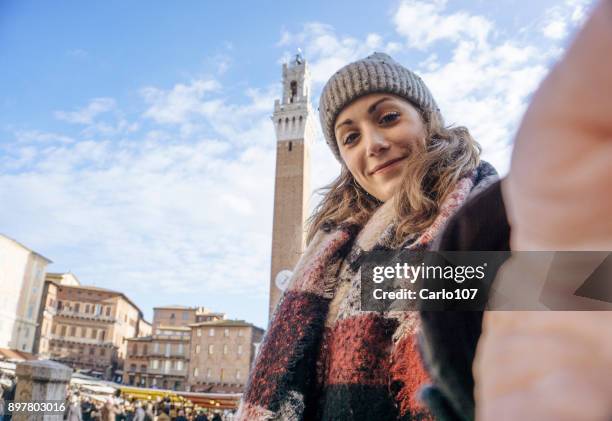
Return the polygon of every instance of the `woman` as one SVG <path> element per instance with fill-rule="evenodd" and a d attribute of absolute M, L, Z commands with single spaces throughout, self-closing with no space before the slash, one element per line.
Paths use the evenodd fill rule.
<path fill-rule="evenodd" d="M 373 249 L 398 249 L 421 250 L 430 248 L 448 220 L 470 196 L 492 182 L 496 175 L 493 168 L 479 159 L 480 149 L 465 127 L 446 128 L 436 103 L 422 79 L 384 54 L 377 53 L 339 69 L 324 87 L 319 105 L 321 123 L 327 143 L 342 166 L 341 174 L 330 186 L 311 219 L 307 249 L 296 267 L 289 286 L 275 311 L 255 365 L 237 418 L 243 420 L 270 419 L 396 420 L 431 419 L 431 413 L 417 400 L 417 392 L 428 380 L 415 342 L 421 323 L 417 312 L 361 312 L 359 300 L 360 262 L 364 253 Z"/>

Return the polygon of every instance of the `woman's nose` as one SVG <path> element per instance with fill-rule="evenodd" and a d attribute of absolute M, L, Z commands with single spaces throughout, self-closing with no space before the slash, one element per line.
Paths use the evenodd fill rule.
<path fill-rule="evenodd" d="M 365 133 L 367 149 L 368 156 L 372 156 L 377 155 L 386 150 L 389 149 L 390 145 L 381 132 L 377 130 L 371 130 Z"/>

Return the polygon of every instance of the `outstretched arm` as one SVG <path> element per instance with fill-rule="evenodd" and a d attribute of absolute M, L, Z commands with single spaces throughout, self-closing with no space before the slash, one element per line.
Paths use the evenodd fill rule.
<path fill-rule="evenodd" d="M 612 250 L 612 0 L 605 0 L 600 2 L 564 57 L 541 85 L 528 109 L 517 135 L 510 173 L 503 186 L 508 215 L 512 227 L 511 244 L 513 250 Z M 476 387 L 477 420 L 609 420 L 612 416 L 612 377 L 610 373 L 612 362 L 612 312 L 498 312 L 485 313 L 482 333 L 473 367 Z M 525 268 L 527 277 L 535 275 Z"/>

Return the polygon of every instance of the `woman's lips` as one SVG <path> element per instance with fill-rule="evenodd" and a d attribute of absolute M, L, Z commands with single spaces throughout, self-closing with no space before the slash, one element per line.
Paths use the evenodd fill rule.
<path fill-rule="evenodd" d="M 371 175 L 380 174 L 389 171 L 397 166 L 397 164 L 404 160 L 406 156 L 403 157 L 395 158 L 375 167 L 371 172 Z"/>

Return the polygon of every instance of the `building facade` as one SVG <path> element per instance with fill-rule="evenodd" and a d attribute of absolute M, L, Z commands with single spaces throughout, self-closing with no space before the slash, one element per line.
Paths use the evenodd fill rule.
<path fill-rule="evenodd" d="M 202 307 L 167 306 L 154 308 L 152 332 L 151 336 L 128 339 L 128 353 L 125 364 L 124 383 L 128 385 L 177 390 L 219 392 L 241 392 L 244 388 L 252 362 L 263 336 L 263 330 L 243 321 L 225 319 L 225 315 Z"/>
<path fill-rule="evenodd" d="M 273 119 L 277 139 L 274 208 L 271 265 L 269 308 L 270 315 L 276 305 L 292 271 L 305 248 L 305 223 L 308 216 L 310 165 L 310 148 L 314 138 L 313 113 L 310 101 L 310 77 L 307 63 L 298 55 L 290 64 L 285 63 L 282 70 L 283 92 L 282 100 L 275 100 Z"/>
<path fill-rule="evenodd" d="M 238 320 L 212 320 L 191 325 L 190 363 L 188 380 L 191 391 L 202 392 L 224 393 L 242 392 L 246 384 L 251 366 L 264 333 L 263 329 L 246 322 Z"/>
<path fill-rule="evenodd" d="M 154 308 L 152 331 L 148 337 L 133 338 L 128 340 L 128 354 L 125 365 L 124 383 L 129 385 L 178 390 L 188 390 L 188 374 L 190 354 L 191 325 L 198 322 L 222 319 L 226 316 L 222 313 L 216 313 L 202 307 L 170 306 Z"/>
<path fill-rule="evenodd" d="M 24 352 L 32 353 L 34 349 L 35 335 L 37 327 L 39 307 L 42 300 L 46 270 L 51 261 L 16 241 L 1 234 L 0 236 L 0 348 L 14 349 Z"/>
<path fill-rule="evenodd" d="M 121 371 L 127 352 L 127 339 L 150 332 L 139 308 L 122 293 L 106 289 L 81 285 L 76 277 L 70 274 L 59 274 L 49 273 L 45 282 L 44 295 L 41 305 L 39 318 L 40 324 L 36 351 L 40 357 L 52 359 L 70 365 L 73 369 L 91 373 L 96 376 L 112 379 L 116 379 L 121 376 Z M 141 327 L 145 332 L 140 332 Z"/>
<path fill-rule="evenodd" d="M 123 383 L 128 385 L 177 390 L 185 390 L 189 358 L 190 331 L 189 327 L 173 326 L 166 326 L 155 330 L 155 334 L 146 337 L 128 339 L 128 354 L 124 368 Z"/>

